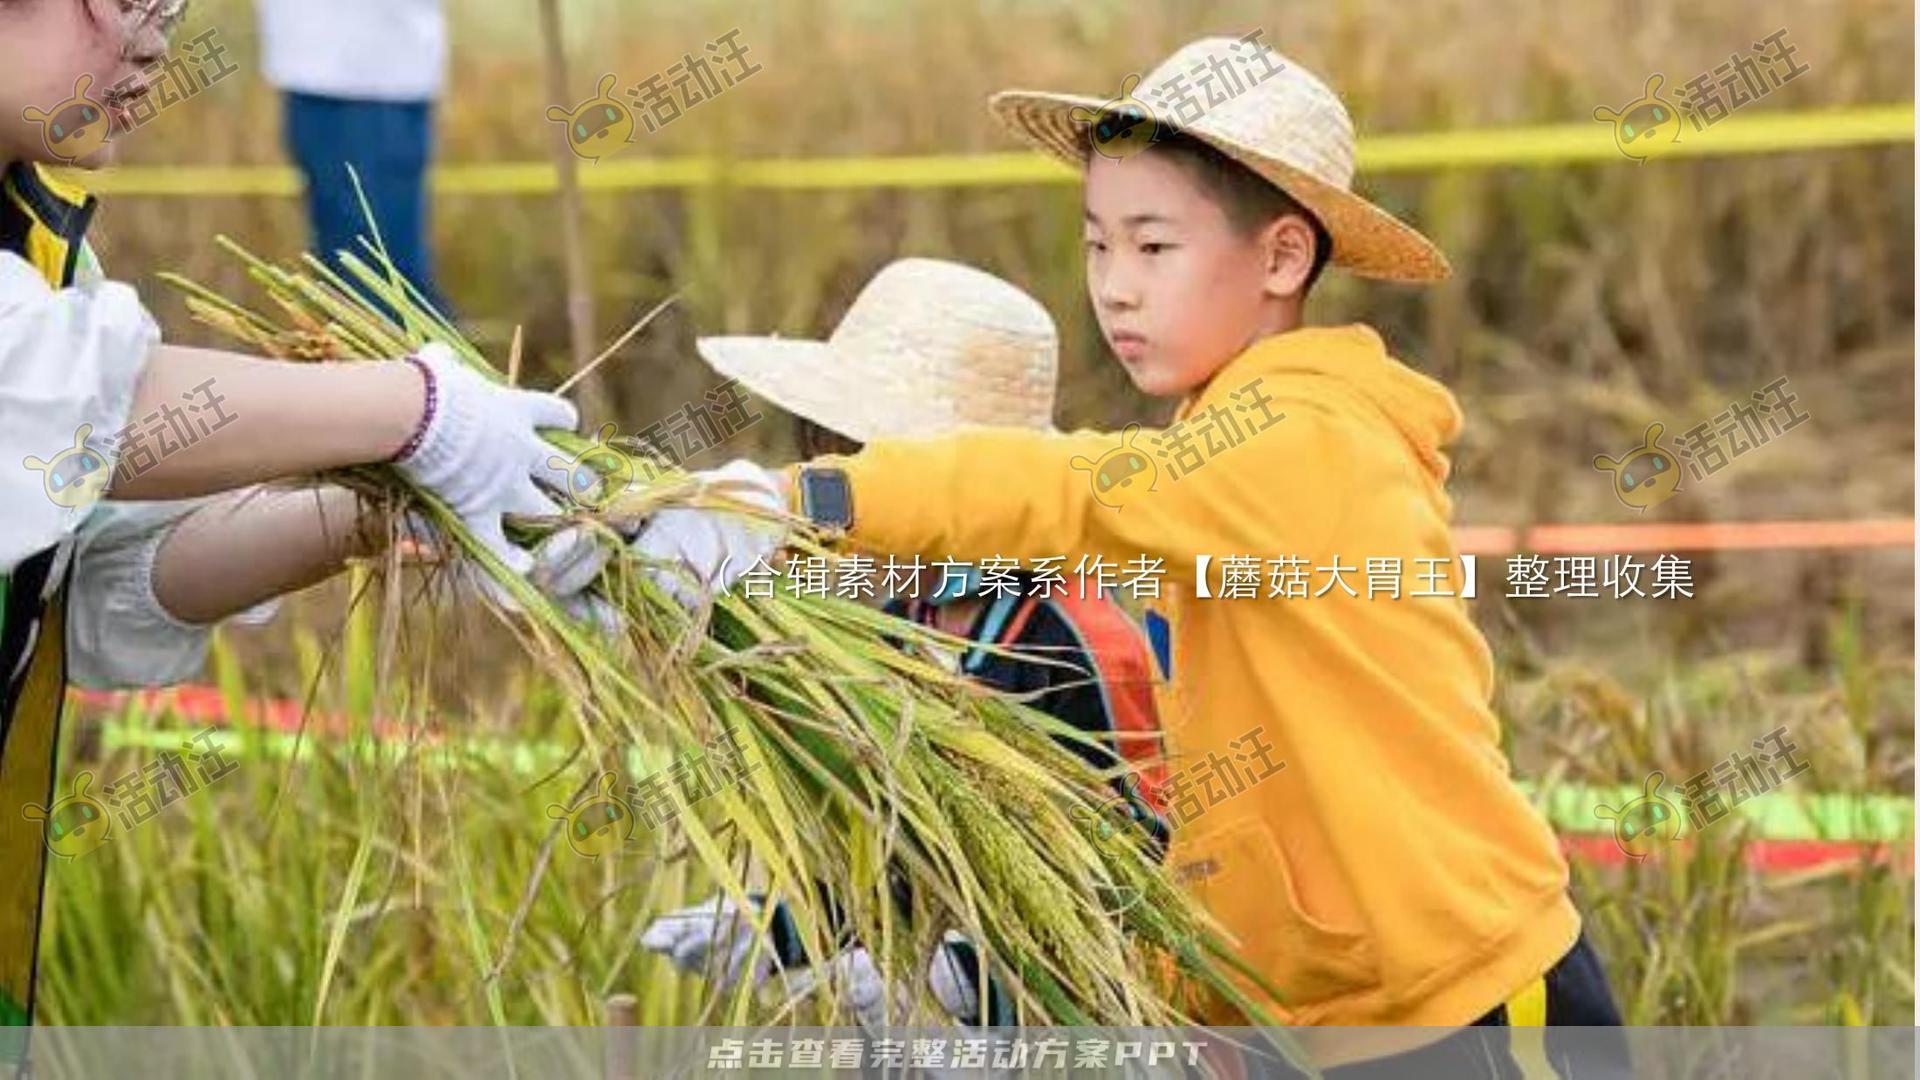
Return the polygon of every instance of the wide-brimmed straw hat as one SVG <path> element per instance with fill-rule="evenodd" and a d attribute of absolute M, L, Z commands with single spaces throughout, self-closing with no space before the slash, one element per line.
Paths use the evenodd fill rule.
<path fill-rule="evenodd" d="M 1052 319 L 1040 302 L 1010 283 L 972 267 L 939 260 L 909 257 L 887 265 L 864 287 L 827 341 L 735 336 L 698 338 L 698 352 L 709 364 L 780 407 L 848 437 L 865 442 L 880 437 L 930 437 L 970 425 L 1051 428 L 1058 363 L 1058 335 Z"/>
<path fill-rule="evenodd" d="M 1332 237 L 1331 262 L 1361 276 L 1399 281 L 1434 281 L 1451 273 L 1445 256 L 1421 233 L 1352 191 L 1355 133 L 1343 103 L 1321 80 L 1296 63 L 1256 42 L 1215 36 L 1184 46 L 1141 80 L 1127 79 L 1120 100 L 1025 90 L 1003 91 L 989 99 L 992 112 L 1017 134 L 1067 163 L 1084 168 L 1094 147 L 1088 129 L 1117 110 L 1137 109 L 1153 121 L 1162 137 L 1175 130 L 1204 141 L 1276 185 L 1316 215 Z"/>

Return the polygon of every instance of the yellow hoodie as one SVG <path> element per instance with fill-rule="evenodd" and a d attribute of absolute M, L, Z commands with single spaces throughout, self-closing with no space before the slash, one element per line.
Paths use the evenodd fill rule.
<path fill-rule="evenodd" d="M 1096 499 L 1087 465 L 1122 445 L 1119 434 L 978 429 L 935 440 L 879 440 L 844 462 L 854 498 L 853 546 L 889 554 L 975 559 L 1101 556 L 1119 566 L 1143 556 L 1165 560 L 1157 616 L 1171 638 L 1170 678 L 1160 701 L 1172 768 L 1237 750 L 1230 744 L 1258 726 L 1285 769 L 1175 825 L 1170 864 L 1282 996 L 1267 1006 L 1295 1024 L 1469 1024 L 1542 974 L 1576 942 L 1580 920 L 1566 893 L 1568 871 L 1551 830 L 1511 781 L 1490 702 L 1493 669 L 1489 650 L 1458 595 L 1465 575 L 1450 535 L 1445 446 L 1463 424 L 1457 402 L 1443 386 L 1394 360 L 1370 327 L 1306 328 L 1264 339 L 1230 362 L 1180 410 L 1180 420 L 1223 409 L 1245 426 L 1261 424 L 1262 406 L 1280 419 L 1175 476 L 1171 439 L 1116 508 Z M 1263 569 L 1257 598 L 1218 599 L 1221 556 L 1258 556 Z M 1266 560 L 1291 555 L 1306 560 L 1308 598 L 1268 597 Z M 1368 559 L 1399 558 L 1400 599 L 1368 594 Z M 1196 556 L 1211 556 L 1210 599 L 1195 596 Z M 1147 453 L 1160 433 L 1146 432 L 1133 445 Z M 1338 559 L 1341 585 L 1324 571 Z"/>

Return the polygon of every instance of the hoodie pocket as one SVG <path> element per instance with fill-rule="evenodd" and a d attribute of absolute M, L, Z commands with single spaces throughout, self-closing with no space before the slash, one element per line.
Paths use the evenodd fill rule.
<path fill-rule="evenodd" d="M 1229 934 L 1239 956 L 1280 994 L 1279 1006 L 1291 1011 L 1379 985 L 1381 979 L 1376 943 L 1361 925 L 1341 925 L 1326 914 L 1310 912 L 1301 904 L 1291 868 L 1280 845 L 1261 821 L 1241 821 L 1182 845 L 1172 868 L 1177 881 L 1190 891 Z"/>

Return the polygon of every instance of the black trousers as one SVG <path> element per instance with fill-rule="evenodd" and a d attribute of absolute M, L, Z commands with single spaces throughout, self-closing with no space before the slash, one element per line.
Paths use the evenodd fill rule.
<path fill-rule="evenodd" d="M 1542 1029 L 1546 1061 L 1561 1078 L 1626 1078 L 1632 1075 L 1621 1018 L 1599 960 L 1583 932 L 1572 949 L 1545 974 L 1546 1027 Z M 1405 1077 L 1470 1078 L 1492 1080 L 1532 1080 L 1511 1053 L 1512 1040 L 1508 1029 L 1507 1006 L 1501 1005 L 1476 1021 L 1472 1027 L 1409 1053 L 1327 1069 L 1322 1074 L 1329 1080 L 1387 1080 Z"/>

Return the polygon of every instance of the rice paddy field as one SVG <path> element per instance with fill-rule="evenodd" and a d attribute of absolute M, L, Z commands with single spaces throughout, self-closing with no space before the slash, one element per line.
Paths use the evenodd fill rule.
<path fill-rule="evenodd" d="M 631 993 L 646 1024 L 717 1022 L 695 984 L 637 946 L 646 921 L 712 889 L 672 828 L 588 860 L 559 843 L 548 805 L 567 805 L 600 770 L 664 768 L 670 747 L 637 745 L 623 761 L 583 755 L 578 710 L 557 673 L 532 662 L 509 631 L 456 611 L 377 619 L 346 580 L 291 600 L 272 625 L 226 631 L 192 706 L 162 698 L 85 699 L 69 714 L 61 776 L 117 777 L 205 728 L 210 710 L 245 718 L 217 736 L 237 768 L 96 852 L 53 866 L 41 969 L 43 1021 L 67 1024 L 599 1024 L 608 996 Z M 1329 276 L 1310 305 L 1313 322 L 1372 321 L 1403 358 L 1452 386 L 1469 417 L 1450 486 L 1465 525 L 1913 518 L 1913 146 L 1910 142 L 1653 161 L 1610 160 L 1392 172 L 1366 190 L 1434 235 L 1456 267 L 1451 282 L 1423 292 Z M 1541 793 L 1639 790 L 1657 769 L 1672 787 L 1784 726 L 1808 767 L 1727 819 L 1638 860 L 1607 855 L 1606 824 L 1580 807 L 1558 816 L 1575 845 L 1574 892 L 1632 1024 L 1913 1022 L 1913 551 L 1896 548 L 1692 552 L 1692 598 L 1511 598 L 1485 579 L 1474 612 L 1499 661 L 1497 703 L 1517 772 Z M 557 134 L 545 110 L 589 97 L 603 72 L 631 85 L 736 27 L 762 71 L 629 149 L 628 157 L 782 158 L 1010 152 L 983 99 L 1011 86 L 1107 93 L 1191 37 L 1252 30 L 1335 86 L 1366 135 L 1591 121 L 1594 108 L 1634 101 L 1652 72 L 1685 81 L 1784 27 L 1807 70 L 1724 122 L 1796 111 L 1912 103 L 1913 5 L 1897 2 L 1538 5 L 1517 0 L 1166 4 L 808 0 L 566 3 L 572 101 L 547 97 L 533 3 L 454 0 L 455 64 L 439 127 L 446 164 L 545 161 Z M 1045 301 L 1063 329 L 1062 424 L 1112 426 L 1164 417 L 1107 359 L 1083 291 L 1077 190 L 1070 184 L 776 190 L 723 183 L 588 193 L 586 237 L 603 340 L 675 291 L 681 302 L 610 365 L 588 419 L 638 431 L 717 383 L 690 346 L 695 332 L 824 334 L 875 269 L 903 253 L 960 259 L 1009 277 Z M 497 355 L 524 326 L 527 383 L 552 386 L 570 371 L 559 215 L 550 196 L 455 194 L 435 201 L 439 282 L 475 343 Z M 232 294 L 245 284 L 215 235 L 282 257 L 306 244 L 297 199 L 208 194 L 110 197 L 96 230 L 106 266 L 138 282 L 175 341 L 218 343 L 153 276 L 171 270 Z M 128 145 L 124 166 L 279 164 L 278 101 L 257 76 L 250 4 L 201 0 L 184 35 L 216 27 L 245 72 L 160 115 Z M 1592 459 L 1633 448 L 1651 422 L 1687 428 L 1785 375 L 1809 421 L 1644 513 L 1623 505 Z M 1892 847 L 1809 866 L 1770 858 L 1780 807 L 1803 807 L 1828 839 L 1887 833 Z M 793 454 L 790 422 L 770 416 L 691 465 Z M 259 703 L 283 699 L 308 713 L 271 724 Z"/>

